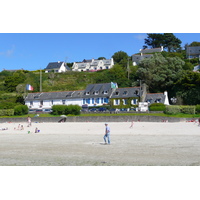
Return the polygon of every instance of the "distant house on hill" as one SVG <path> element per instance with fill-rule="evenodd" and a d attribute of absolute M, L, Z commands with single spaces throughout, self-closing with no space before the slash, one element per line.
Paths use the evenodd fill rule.
<path fill-rule="evenodd" d="M 72 67 L 72 71 L 80 71 L 78 72 L 85 71 L 91 72 L 93 71 L 97 71 L 101 70 L 108 69 L 112 68 L 114 64 L 113 58 L 109 59 L 105 59 L 97 60 L 99 59 L 85 60 L 85 59 L 81 62 L 74 62 Z"/>
<path fill-rule="evenodd" d="M 190 59 L 195 58 L 200 58 L 200 46 L 187 46 L 186 49 L 186 57 Z"/>
<path fill-rule="evenodd" d="M 133 65 L 138 65 L 140 61 L 146 58 L 151 58 L 149 57 L 153 56 L 153 53 L 158 53 L 163 51 L 163 46 L 160 47 L 160 48 L 144 49 L 140 49 L 140 53 L 136 54 L 133 54 L 132 57 Z"/>
<path fill-rule="evenodd" d="M 61 62 L 60 61 L 56 62 L 50 62 L 45 69 L 45 73 L 54 72 L 60 73 L 63 72 L 69 71 L 71 70 L 68 66 L 67 67 L 65 62 Z"/>

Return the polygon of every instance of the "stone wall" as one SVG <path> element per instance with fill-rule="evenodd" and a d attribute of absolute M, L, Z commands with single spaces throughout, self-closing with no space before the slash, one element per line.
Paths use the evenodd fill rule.
<path fill-rule="evenodd" d="M 117 116 L 99 116 L 93 117 L 95 116 L 87 117 L 76 116 L 74 117 L 68 117 L 66 118 L 66 122 L 129 122 L 133 121 L 148 122 L 161 122 L 165 121 L 172 122 L 183 122 L 192 119 L 186 118 L 178 118 L 170 117 L 150 116 L 134 116 L 136 115 L 130 116 L 121 116 L 115 115 Z M 60 117 L 33 117 L 32 120 L 33 123 L 52 122 L 58 122 L 62 119 L 64 118 Z M 22 123 L 22 122 L 26 123 L 28 119 L 24 118 L 0 118 L 0 123 Z"/>

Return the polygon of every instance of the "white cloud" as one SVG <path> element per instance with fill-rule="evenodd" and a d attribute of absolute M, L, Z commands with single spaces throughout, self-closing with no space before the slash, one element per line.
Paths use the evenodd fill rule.
<path fill-rule="evenodd" d="M 139 40 L 143 40 L 148 36 L 145 34 L 136 34 L 138 35 L 134 35 L 134 39 L 135 38 Z"/>
<path fill-rule="evenodd" d="M 5 51 L 0 52 L 0 55 L 8 57 L 10 57 L 14 54 L 15 46 L 16 45 L 11 45 L 13 46 L 9 49 Z"/>

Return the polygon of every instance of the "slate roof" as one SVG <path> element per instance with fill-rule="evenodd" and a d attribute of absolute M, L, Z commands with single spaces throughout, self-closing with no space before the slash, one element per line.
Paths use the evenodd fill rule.
<path fill-rule="evenodd" d="M 140 92 L 140 88 L 138 87 L 128 87 L 126 88 L 117 88 L 113 93 L 111 97 L 112 98 L 128 98 L 133 97 L 137 98 L 141 95 L 139 94 Z"/>
<path fill-rule="evenodd" d="M 80 90 L 76 91 L 67 91 L 59 92 L 61 91 L 57 92 L 49 92 L 33 93 L 29 93 L 25 99 L 26 101 L 39 100 L 37 101 L 44 100 L 48 100 L 63 99 L 67 99 L 82 98 L 83 90 Z"/>
<path fill-rule="evenodd" d="M 50 62 L 45 69 L 59 69 L 63 63 L 64 62 Z"/>
<path fill-rule="evenodd" d="M 145 102 L 148 102 L 150 99 L 150 103 L 156 103 L 156 101 L 160 99 L 161 101 L 159 102 L 164 103 L 165 99 L 165 95 L 162 93 L 147 93 L 145 100 Z"/>
<path fill-rule="evenodd" d="M 60 68 L 64 62 L 50 62 L 45 69 L 47 70 L 60 69 Z M 66 65 L 65 66 L 67 70 L 68 71 L 72 70 Z"/>
<path fill-rule="evenodd" d="M 85 98 L 91 98 L 95 97 L 93 98 L 102 97 L 108 97 L 110 96 L 112 92 L 111 83 L 103 83 L 99 84 L 89 84 L 86 88 L 84 92 L 82 97 Z"/>

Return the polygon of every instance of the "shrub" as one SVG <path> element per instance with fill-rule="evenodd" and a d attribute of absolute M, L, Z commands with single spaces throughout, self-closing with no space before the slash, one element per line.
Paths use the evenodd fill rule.
<path fill-rule="evenodd" d="M 0 112 L 0 116 L 13 116 L 14 114 L 14 109 L 1 109 Z"/>
<path fill-rule="evenodd" d="M 65 114 L 65 109 L 66 105 L 53 105 L 52 108 L 52 114 L 55 115 L 60 115 Z"/>
<path fill-rule="evenodd" d="M 166 107 L 163 103 L 154 103 L 150 105 L 149 108 L 150 111 L 165 111 Z"/>
<path fill-rule="evenodd" d="M 181 106 L 181 112 L 185 114 L 195 114 L 195 106 Z"/>
<path fill-rule="evenodd" d="M 14 115 L 23 115 L 28 114 L 28 109 L 27 105 L 18 105 L 14 107 Z"/>
<path fill-rule="evenodd" d="M 68 114 L 75 115 L 80 115 L 80 113 L 81 107 L 77 105 L 55 105 L 53 106 L 52 107 L 52 114 L 55 115 L 70 115 Z"/>
<path fill-rule="evenodd" d="M 199 115 L 200 111 L 200 105 L 196 105 L 196 111 Z"/>
<path fill-rule="evenodd" d="M 170 106 L 166 106 L 165 113 L 168 114 L 176 114 L 181 113 L 181 107 L 176 105 L 171 106 L 173 105 L 168 105 Z"/>

